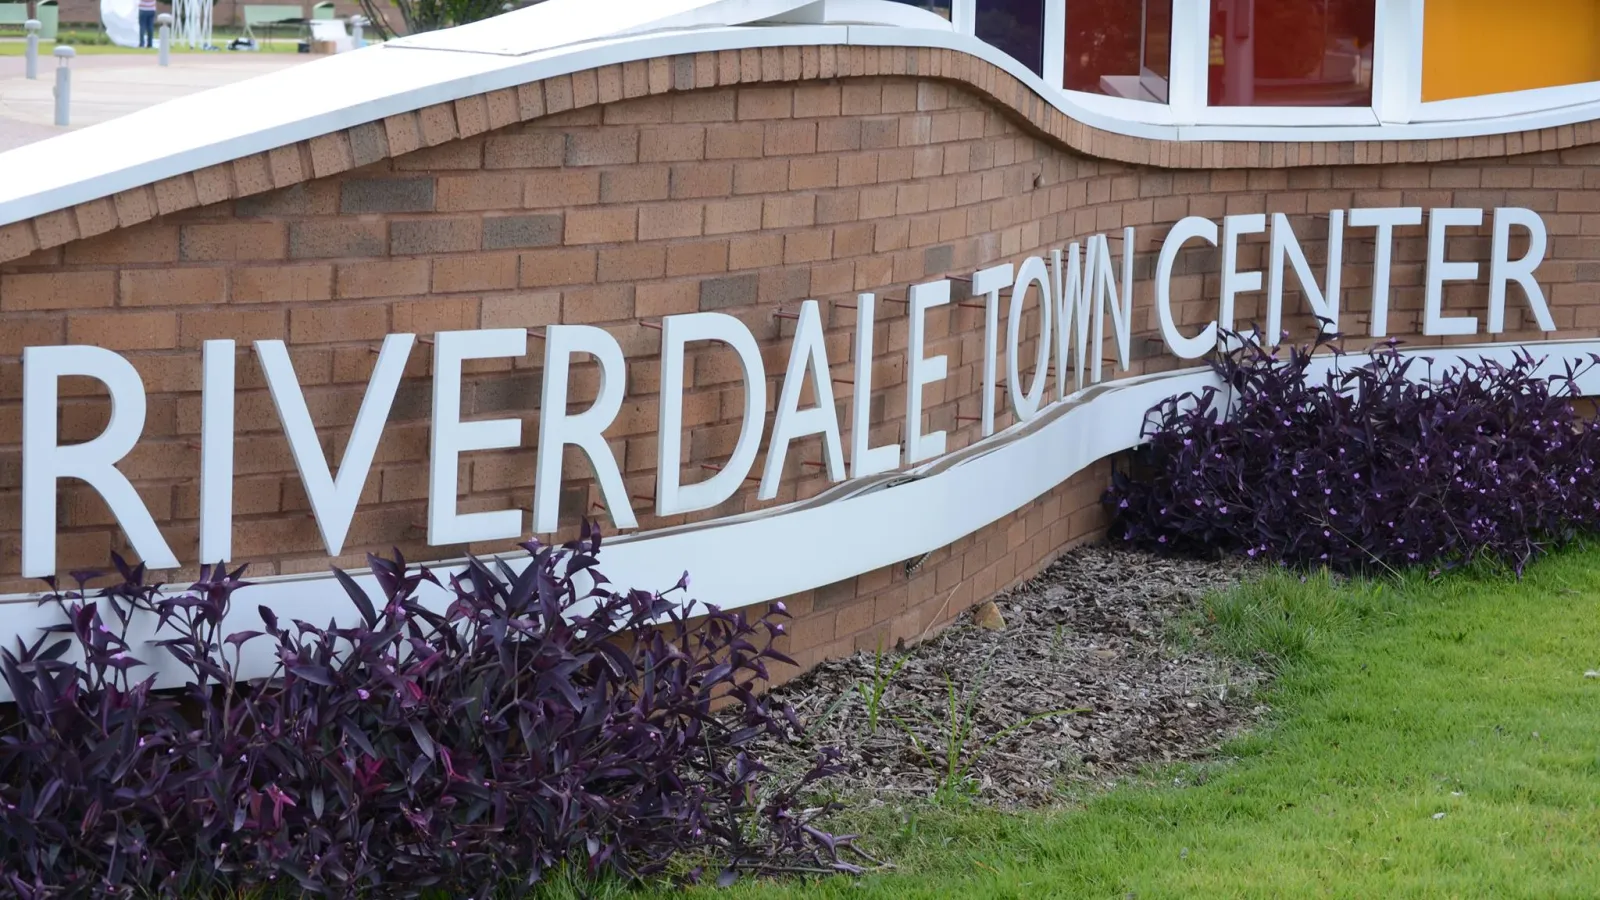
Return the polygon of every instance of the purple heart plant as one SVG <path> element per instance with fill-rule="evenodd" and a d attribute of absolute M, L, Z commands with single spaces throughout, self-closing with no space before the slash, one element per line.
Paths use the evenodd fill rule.
<path fill-rule="evenodd" d="M 782 604 L 757 618 L 685 602 L 687 576 L 671 591 L 614 590 L 596 568 L 601 536 L 586 524 L 581 540 L 557 548 L 529 542 L 526 567 L 474 560 L 447 583 L 401 559 L 369 558 L 378 596 L 337 572 L 359 624 L 284 622 L 262 607 L 257 630 L 222 632 L 244 571 L 209 566 L 187 591 L 164 590 L 118 558 L 119 583 L 95 591 L 87 573 L 46 597 L 66 618 L 33 643 L 0 653 L 0 670 L 16 701 L 0 714 L 0 893 L 22 898 L 193 896 L 256 891 L 318 897 L 486 896 L 493 890 L 536 882 L 558 868 L 635 879 L 666 871 L 677 860 L 720 859 L 726 880 L 741 872 L 854 871 L 852 842 L 817 827 L 833 803 L 802 804 L 820 780 L 839 772 L 838 753 L 824 749 L 812 770 L 778 787 L 751 748 L 756 740 L 789 740 L 799 732 L 794 713 L 759 694 L 773 664 L 794 665 L 777 647 L 784 633 Z M 158 691 L 139 656 L 166 653 L 187 672 L 183 690 Z M 270 645 L 278 666 L 269 679 L 239 677 L 241 649 L 258 641 Z M 136 645 L 127 636 L 136 616 L 156 616 L 156 641 Z M 448 590 L 445 608 L 416 599 L 425 582 Z"/>
<path fill-rule="evenodd" d="M 1112 540 L 1159 552 L 1191 554 L 1229 553 L 1291 565 L 1347 572 L 1392 572 L 1423 565 L 1435 571 L 1479 560 L 1493 560 L 1520 572 L 1531 559 L 1600 526 L 1600 430 L 1574 406 L 1579 378 L 1600 363 L 1600 358 L 1565 363 L 1554 375 L 1523 349 L 1508 364 L 1482 357 L 1438 372 L 1426 356 L 1401 354 L 1392 340 L 1381 345 L 1360 365 L 1345 365 L 1337 336 L 1325 337 L 1308 346 L 1269 349 L 1236 335 L 1211 364 L 1225 387 L 1167 399 L 1148 414 L 1144 443 L 1104 497 Z M 1326 351 L 1341 363 L 1317 376 L 1313 360 Z"/>

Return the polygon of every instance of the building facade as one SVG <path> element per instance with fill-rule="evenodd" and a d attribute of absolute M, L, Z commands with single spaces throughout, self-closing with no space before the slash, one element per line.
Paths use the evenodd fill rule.
<path fill-rule="evenodd" d="M 601 556 L 614 581 L 665 589 L 687 568 L 696 595 L 727 606 L 784 602 L 796 617 L 789 640 L 801 664 L 922 636 L 1104 529 L 1099 499 L 1119 452 L 1138 443 L 1144 410 L 1163 397 L 1210 384 L 1200 358 L 1229 328 L 1274 327 L 1303 342 L 1332 311 L 1351 348 L 1392 337 L 1443 355 L 1547 342 L 1550 354 L 1579 353 L 1600 333 L 1600 138 L 1580 48 L 1507 82 L 1477 42 L 1499 6 L 1384 2 L 956 3 L 931 11 L 885 1 L 620 3 L 605 24 L 561 0 L 493 20 L 342 55 L 13 151 L 10 161 L 47 177 L 0 188 L 0 581 L 0 633 L 33 628 L 35 575 L 105 567 L 112 552 L 151 561 L 176 583 L 213 557 L 248 563 L 270 596 L 326 615 L 342 596 L 326 572 L 396 548 L 417 562 L 510 552 L 518 540 L 569 538 L 587 517 L 619 539 Z M 1586 5 L 1550 3 L 1576 29 Z M 99 455 L 56 450 L 99 440 Z"/>

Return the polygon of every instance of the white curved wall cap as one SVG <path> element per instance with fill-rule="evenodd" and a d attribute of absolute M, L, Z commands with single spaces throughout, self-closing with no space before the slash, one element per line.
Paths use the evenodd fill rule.
<path fill-rule="evenodd" d="M 836 493 L 831 502 L 806 501 L 707 523 L 607 539 L 599 567 L 615 586 L 665 589 L 690 572 L 692 599 L 734 609 L 813 589 L 931 552 L 1019 510 L 1101 459 L 1140 444 L 1147 411 L 1169 396 L 1221 385 L 1210 368 L 1192 368 L 1112 381 L 1077 392 L 1026 423 L 1020 423 L 953 454 L 904 473 L 896 473 L 862 491 Z M 283 620 L 349 621 L 356 613 L 331 573 L 263 578 L 239 595 L 225 626 L 226 632 L 258 627 L 257 605 L 267 605 Z M 38 595 L 8 595 L 0 601 L 0 646 L 35 639 L 39 629 L 59 621 L 58 610 L 34 603 Z M 1522 344 L 1498 344 L 1402 349 L 1408 355 L 1430 358 L 1434 365 L 1412 369 L 1418 378 L 1466 360 L 1493 359 L 1508 364 Z M 1541 342 L 1530 350 L 1544 361 L 1542 374 L 1558 374 L 1566 361 L 1600 353 L 1600 339 Z M 160 687 L 181 684 L 182 672 L 153 647 L 138 655 L 154 664 Z M 258 644 L 242 660 L 247 677 L 268 674 L 274 661 L 265 644 Z M 1350 352 L 1341 359 L 1326 355 L 1314 361 L 1311 377 L 1318 379 L 1335 365 L 1358 366 L 1368 355 Z M 443 589 L 425 585 L 420 600 L 440 610 L 451 600 Z M 1580 394 L 1600 394 L 1600 371 L 1590 370 L 1578 381 Z M 149 638 L 153 624 L 143 616 L 129 632 L 136 648 Z M 444 583 L 463 568 L 458 561 L 431 565 Z M 355 575 L 356 582 L 376 597 L 376 581 L 369 575 Z M 516 572 L 526 564 L 525 554 L 504 557 Z M 0 700 L 10 699 L 0 684 Z"/>
<path fill-rule="evenodd" d="M 537 5 L 459 27 L 413 35 L 388 42 L 388 48 L 445 50 L 506 55 L 520 55 L 608 38 L 667 31 L 753 25 L 867 24 L 951 32 L 951 22 L 931 12 L 891 0 L 602 0 L 603 15 L 596 12 L 597 0 L 547 0 Z"/>
<path fill-rule="evenodd" d="M 515 56 L 468 52 L 435 52 L 420 66 L 416 54 L 377 45 L 176 99 L 119 118 L 1 153 L 0 161 L 9 171 L 30 172 L 29 178 L 0 179 L 0 225 L 13 223 L 219 164 L 424 107 L 594 67 L 668 55 L 764 47 L 829 45 L 930 46 L 964 50 L 1006 70 L 1040 92 L 1044 83 L 1010 57 L 974 38 L 949 31 L 853 25 L 785 25 L 772 27 L 736 26 L 611 38 Z M 1116 123 L 1099 114 L 1073 110 L 1087 124 L 1108 128 Z M 1173 136 L 1151 128 L 1150 137 Z"/>
<path fill-rule="evenodd" d="M 762 24 L 872 24 L 953 32 L 954 26 L 950 21 L 927 10 L 890 0 L 816 0 L 787 12 L 763 20 Z"/>
<path fill-rule="evenodd" d="M 765 47 L 829 45 L 898 46 L 957 50 L 982 59 L 1013 75 L 1073 120 L 1107 132 L 1155 140 L 1278 141 L 1347 141 L 1462 137 L 1552 127 L 1600 118 L 1600 102 L 1483 120 L 1376 126 L 1176 125 L 1130 120 L 1129 103 L 1116 106 L 1055 89 L 1011 57 L 930 14 L 906 20 L 929 26 L 836 24 L 718 25 L 596 39 L 510 55 L 482 49 L 478 38 L 451 49 L 455 32 L 482 27 L 485 35 L 510 20 L 554 6 L 559 12 L 585 0 L 550 0 L 540 5 L 482 22 L 424 36 L 435 45 L 373 46 L 159 104 L 133 114 L 1 153 L 0 165 L 29 177 L 0 180 L 0 225 L 6 225 L 219 164 L 424 107 L 594 67 L 670 55 Z M 766 19 L 813 15 L 812 4 L 779 0 L 625 0 L 636 13 L 623 27 L 650 28 L 664 21 L 773 12 Z M 900 15 L 887 0 L 822 0 L 824 16 Z M 660 1 L 671 13 L 654 17 L 640 10 Z M 1154 107 L 1151 119 L 1171 119 L 1158 104 L 1130 104 Z M 435 50 L 419 66 L 417 49 Z M 571 24 L 567 36 L 588 33 Z M 614 23 L 593 31 L 616 32 Z"/>
<path fill-rule="evenodd" d="M 505 55 L 521 55 L 613 37 L 660 31 L 740 25 L 765 19 L 811 4 L 811 0 L 546 0 L 540 4 L 461 26 L 404 37 L 388 42 L 388 48 L 444 50 Z"/>

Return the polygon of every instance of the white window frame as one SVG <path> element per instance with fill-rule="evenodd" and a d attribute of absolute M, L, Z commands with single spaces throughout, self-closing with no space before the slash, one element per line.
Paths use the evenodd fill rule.
<path fill-rule="evenodd" d="M 1600 104 L 1600 81 L 1529 89 L 1436 101 L 1423 101 L 1421 78 L 1424 49 L 1424 27 L 1426 12 L 1426 0 L 1414 0 L 1410 55 L 1415 65 L 1415 84 L 1411 91 L 1411 107 L 1407 122 L 1447 122 L 1496 119 L 1590 104 Z"/>
<path fill-rule="evenodd" d="M 1417 102 L 1410 122 L 1442 122 L 1502 118 L 1575 106 L 1600 103 L 1600 81 L 1578 84 L 1532 89 L 1429 102 Z"/>
<path fill-rule="evenodd" d="M 1298 106 L 1211 106 L 1206 103 L 1206 87 L 1209 83 L 1209 73 L 1202 73 L 1199 84 L 1204 87 L 1197 91 L 1201 105 L 1194 120 L 1198 125 L 1281 126 L 1288 122 L 1298 126 L 1355 126 L 1380 124 L 1373 105 L 1338 107 Z M 1373 97 L 1379 96 L 1382 89 L 1383 74 L 1379 65 L 1386 40 L 1387 3 L 1379 2 L 1375 7 L 1373 66 L 1371 93 Z M 1203 61 L 1208 63 L 1210 31 L 1209 0 L 1174 0 L 1193 8 L 1199 20 L 1198 42 Z M 1255 4 L 1273 0 L 1253 0 Z"/>
<path fill-rule="evenodd" d="M 1179 77 L 1180 67 L 1188 63 L 1189 52 L 1177 38 L 1181 31 L 1180 10 L 1186 6 L 1197 6 L 1196 0 L 1173 0 L 1172 45 L 1169 49 L 1171 75 L 1168 86 L 1168 102 L 1146 101 L 1066 89 L 1064 81 L 1066 6 L 1072 0 L 1046 0 L 1045 57 L 1046 62 L 1044 77 L 1046 83 L 1056 88 L 1075 105 L 1107 117 L 1146 124 L 1167 125 L 1187 124 L 1175 110 L 1188 107 L 1183 95 L 1189 79 Z M 1197 0 L 1201 4 L 1208 0 Z"/>
<path fill-rule="evenodd" d="M 1600 81 L 1432 102 L 1421 101 L 1425 0 L 1377 0 L 1375 7 L 1371 104 L 1357 107 L 1262 106 L 1208 106 L 1207 99 L 1209 76 L 1210 0 L 1174 0 L 1168 103 L 1142 101 L 1064 88 L 1066 7 L 1073 0 L 1045 0 L 1043 81 L 1072 105 L 1086 112 L 1127 123 L 1181 128 L 1180 138 L 1264 140 L 1271 131 L 1286 139 L 1299 127 L 1326 129 L 1313 139 L 1376 140 L 1432 136 L 1441 126 L 1458 125 L 1437 133 L 1492 134 L 1526 130 L 1531 120 L 1579 121 L 1600 117 Z M 952 0 L 953 25 L 958 33 L 975 36 L 976 0 Z M 1425 133 L 1417 135 L 1411 125 L 1424 126 Z"/>

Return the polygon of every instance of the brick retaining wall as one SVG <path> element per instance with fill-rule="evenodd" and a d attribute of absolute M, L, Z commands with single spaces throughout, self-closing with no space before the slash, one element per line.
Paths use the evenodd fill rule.
<path fill-rule="evenodd" d="M 18 512 L 21 348 L 83 342 L 122 351 L 140 371 L 150 396 L 144 442 L 123 463 L 180 559 L 195 557 L 201 341 L 225 337 L 240 340 L 234 554 L 259 574 L 317 571 L 329 564 L 248 340 L 285 339 L 331 459 L 338 459 L 385 333 L 593 322 L 615 334 L 629 359 L 628 398 L 608 436 L 646 530 L 756 508 L 753 483 L 721 508 L 685 519 L 652 517 L 659 334 L 639 323 L 709 309 L 740 316 L 762 343 L 775 397 L 793 323 L 773 315 L 811 297 L 823 302 L 830 361 L 846 379 L 855 311 L 835 305 L 864 290 L 901 297 L 907 283 L 1042 253 L 1089 234 L 1138 227 L 1134 373 L 1175 367 L 1156 334 L 1149 275 L 1165 229 L 1182 216 L 1285 211 L 1320 271 L 1324 210 L 1357 206 L 1526 206 L 1544 213 L 1552 243 L 1540 275 L 1562 337 L 1593 335 L 1600 321 L 1592 278 L 1600 257 L 1600 151 L 1587 147 L 1452 162 L 1179 170 L 1092 158 L 1043 134 L 1016 109 L 962 84 L 927 77 L 873 76 L 696 89 L 585 105 L 535 84 L 539 115 L 528 116 L 528 91 L 506 91 L 362 127 L 37 219 L 0 235 L 49 247 L 0 265 L 0 588 L 19 591 Z M 1109 471 L 1102 462 L 1012 516 L 933 554 L 909 575 L 902 563 L 794 598 L 793 649 L 803 663 L 924 633 L 1103 528 L 1096 501 Z M 429 409 L 428 347 L 414 352 L 345 548 L 344 566 L 396 545 L 416 560 L 506 547 L 424 547 Z M 462 511 L 531 504 L 541 354 L 537 340 L 520 361 L 468 364 L 462 409 L 467 416 L 522 418 L 525 447 L 462 458 Z M 950 354 L 950 378 L 927 391 L 928 427 L 950 431 L 952 451 L 978 439 L 983 311 L 951 305 L 928 316 L 929 354 Z M 742 394 L 731 352 L 691 351 L 685 465 L 691 470 L 726 458 L 737 435 Z M 872 421 L 877 443 L 902 435 L 905 308 L 880 303 Z M 64 489 L 60 567 L 99 566 L 125 543 L 92 490 Z M 1174 289 L 1179 321 L 1190 332 L 1215 315 L 1220 253 L 1194 245 L 1182 253 Z M 1391 334 L 1417 333 L 1425 242 L 1418 228 L 1404 230 L 1396 246 Z M 1353 230 L 1345 249 L 1345 330 L 1365 330 L 1372 242 Z M 108 410 L 91 385 L 65 385 L 62 440 L 84 440 L 100 432 Z M 571 455 L 561 504 L 564 533 L 586 515 L 608 522 L 585 460 Z M 793 446 L 779 503 L 812 496 L 827 486 L 815 437 Z M 1488 229 L 1451 239 L 1450 258 L 1488 260 Z M 1513 288 L 1505 338 L 1540 338 Z M 1449 287 L 1447 310 L 1482 310 L 1482 284 Z M 581 409 L 596 390 L 592 370 L 578 370 L 572 404 Z M 1243 248 L 1241 267 L 1261 268 L 1267 244 L 1262 234 Z M 1258 293 L 1240 305 L 1241 323 L 1262 317 Z M 862 522 L 858 541 L 896 523 Z M 1303 337 L 1309 322 L 1303 313 L 1285 319 Z M 825 540 L 795 552 L 828 553 Z"/>

